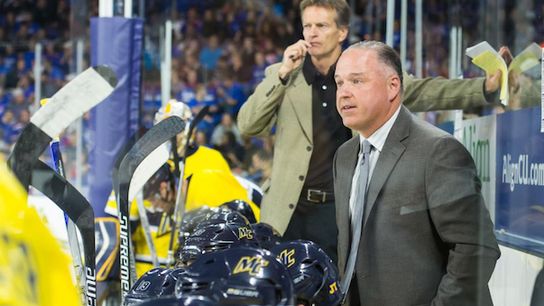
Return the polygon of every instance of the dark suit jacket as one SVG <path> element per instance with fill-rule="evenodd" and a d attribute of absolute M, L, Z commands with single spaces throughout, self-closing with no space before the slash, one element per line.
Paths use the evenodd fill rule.
<path fill-rule="evenodd" d="M 480 192 L 480 184 L 473 161 L 467 150 L 450 135 L 411 115 L 402 105 L 400 112 L 387 138 L 372 175 L 367 194 L 364 222 L 355 270 L 361 302 L 363 306 L 416 305 L 493 305 L 487 284 L 500 254 L 489 215 Z M 344 272 L 350 245 L 349 199 L 352 179 L 359 149 L 359 138 L 355 137 L 337 149 L 334 162 L 336 215 L 339 233 L 338 240 L 339 270 Z"/>

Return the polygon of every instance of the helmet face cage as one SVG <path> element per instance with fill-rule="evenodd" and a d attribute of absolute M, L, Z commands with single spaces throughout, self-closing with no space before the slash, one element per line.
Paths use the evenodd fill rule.
<path fill-rule="evenodd" d="M 338 305 L 341 301 L 342 295 L 339 289 L 338 274 L 336 266 L 325 252 L 316 244 L 310 241 L 300 240 L 282 243 L 273 248 L 272 251 L 283 264 L 287 267 L 295 287 L 295 294 L 298 300 L 311 305 L 326 306 Z"/>
<path fill-rule="evenodd" d="M 137 280 L 125 298 L 125 305 L 133 305 L 146 300 L 157 297 L 165 297 L 174 295 L 176 281 L 181 273 L 183 273 L 184 269 L 173 269 L 155 268 L 148 271 Z"/>
<path fill-rule="evenodd" d="M 242 305 L 293 305 L 293 286 L 286 268 L 269 252 L 265 250 L 247 247 L 237 247 L 200 256 L 180 277 L 176 285 L 176 296 L 180 297 L 188 295 L 203 295 L 216 300 L 217 304 Z"/>
<path fill-rule="evenodd" d="M 239 200 L 235 200 L 223 203 L 220 207 L 225 207 L 233 211 L 239 212 L 240 213 L 244 216 L 246 217 L 250 224 L 251 223 L 256 223 L 257 221 L 254 213 L 251 207 L 247 201 L 241 200 L 237 199 Z"/>

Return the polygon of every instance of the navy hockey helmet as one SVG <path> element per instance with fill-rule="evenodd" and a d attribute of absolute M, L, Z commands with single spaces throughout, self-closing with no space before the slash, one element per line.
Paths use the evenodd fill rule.
<path fill-rule="evenodd" d="M 205 296 L 189 296 L 179 297 L 181 298 L 173 297 L 160 297 L 152 298 L 141 303 L 134 305 L 135 306 L 213 306 L 217 305 L 217 302 Z"/>
<path fill-rule="evenodd" d="M 227 202 L 223 203 L 220 207 L 225 207 L 238 212 L 245 216 L 249 222 L 250 223 L 256 223 L 257 221 L 254 213 L 251 207 L 248 202 L 242 200 L 236 199 L 238 200 L 234 200 Z"/>
<path fill-rule="evenodd" d="M 195 230 L 184 242 L 184 244 L 180 251 L 180 257 L 181 263 L 187 265 L 201 255 L 208 253 L 226 249 L 236 246 L 251 246 L 258 247 L 259 245 L 251 228 L 249 225 L 243 225 L 232 223 L 211 223 L 204 225 L 199 225 Z"/>
<path fill-rule="evenodd" d="M 258 222 L 260 223 L 255 223 L 250 225 L 254 232 L 257 240 L 262 248 L 269 250 L 280 242 L 281 236 L 278 231 L 277 231 L 270 225 L 266 223 Z"/>
<path fill-rule="evenodd" d="M 210 215 L 216 212 L 216 209 L 211 208 L 206 206 L 202 206 L 196 209 L 189 211 L 184 214 L 183 219 L 181 226 L 180 235 L 184 235 L 187 236 L 191 234 L 199 224 L 208 219 Z"/>
<path fill-rule="evenodd" d="M 135 283 L 129 293 L 125 296 L 124 303 L 125 306 L 134 305 L 138 303 L 152 298 L 164 296 L 174 296 L 175 285 L 179 275 L 185 270 L 181 269 L 174 269 L 154 268 L 143 274 Z"/>
<path fill-rule="evenodd" d="M 326 306 L 340 305 L 342 299 L 342 295 L 339 289 L 338 272 L 336 266 L 325 252 L 314 242 L 302 240 L 281 243 L 271 250 L 283 264 L 287 267 L 294 285 L 297 302 L 307 305 Z"/>
<path fill-rule="evenodd" d="M 200 295 L 209 297 L 221 305 L 294 305 L 293 286 L 288 270 L 269 251 L 248 247 L 237 247 L 200 256 L 180 277 L 176 285 L 176 296 L 181 297 L 188 295 Z"/>
<path fill-rule="evenodd" d="M 200 223 L 196 226 L 195 231 L 200 228 L 205 227 L 210 224 L 223 223 L 232 224 L 236 224 L 242 226 L 248 225 L 250 224 L 247 218 L 243 215 L 237 211 L 233 211 L 227 208 L 215 208 L 213 212 L 207 215 L 207 219 Z"/>

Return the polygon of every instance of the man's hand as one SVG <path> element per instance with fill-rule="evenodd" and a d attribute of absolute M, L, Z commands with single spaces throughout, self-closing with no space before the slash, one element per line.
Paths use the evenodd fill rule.
<path fill-rule="evenodd" d="M 486 94 L 490 94 L 493 93 L 499 89 L 501 84 L 501 73 L 498 69 L 494 74 L 490 74 L 486 75 L 485 90 Z M 499 55 L 503 58 L 508 67 L 513 59 L 513 57 L 508 47 L 502 46 L 499 51 Z M 516 87 L 516 81 L 514 77 L 510 74 L 509 81 L 510 87 Z"/>
<path fill-rule="evenodd" d="M 485 90 L 486 94 L 490 94 L 496 92 L 500 87 L 501 76 L 501 72 L 502 71 L 498 70 L 493 74 L 489 75 L 491 74 L 486 75 L 485 86 Z"/>
<path fill-rule="evenodd" d="M 300 66 L 307 52 L 308 48 L 311 47 L 309 43 L 303 40 L 300 40 L 286 48 L 283 55 L 282 65 L 280 67 L 278 71 L 279 79 L 286 80 L 291 72 L 296 68 Z"/>

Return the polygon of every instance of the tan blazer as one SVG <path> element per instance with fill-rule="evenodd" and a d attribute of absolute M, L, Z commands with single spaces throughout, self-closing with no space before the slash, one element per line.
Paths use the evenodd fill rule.
<path fill-rule="evenodd" d="M 268 223 L 282 234 L 285 232 L 298 201 L 308 171 L 310 158 L 313 151 L 312 110 L 311 87 L 306 82 L 300 68 L 292 72 L 287 84 L 283 85 L 279 80 L 277 72 L 281 63 L 277 63 L 267 68 L 265 74 L 265 78 L 258 86 L 242 107 L 237 118 L 238 127 L 243 135 L 254 136 L 262 136 L 269 135 L 275 125 L 275 141 L 272 172 L 271 177 L 263 186 L 264 196 L 261 206 L 261 221 Z M 486 104 L 483 92 L 483 79 L 469 80 L 415 79 L 404 73 L 405 90 L 404 97 L 404 104 L 413 111 L 425 111 L 429 110 L 462 108 Z"/>
<path fill-rule="evenodd" d="M 388 136 L 375 166 L 368 188 L 362 232 L 355 269 L 361 305 L 370 306 L 421 305 L 492 305 L 488 283 L 500 253 L 493 231 L 493 226 L 480 192 L 481 183 L 477 176 L 474 163 L 466 148 L 449 134 L 411 115 L 403 106 Z M 343 144 L 336 152 L 333 166 L 338 234 L 338 262 L 340 273 L 344 273 L 350 246 L 349 196 L 359 149 L 358 136 Z"/>

